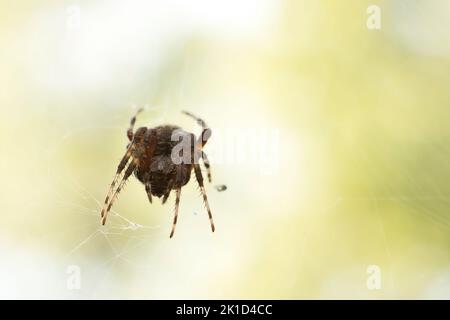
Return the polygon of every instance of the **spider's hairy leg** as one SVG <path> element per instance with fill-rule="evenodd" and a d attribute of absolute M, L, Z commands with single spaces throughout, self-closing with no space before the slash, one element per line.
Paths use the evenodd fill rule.
<path fill-rule="evenodd" d="M 107 216 L 112 207 L 113 204 L 117 197 L 119 193 L 123 188 L 127 179 L 128 179 L 137 167 L 138 165 L 138 160 L 134 158 L 126 170 L 123 177 L 114 193 L 113 194 L 108 204 L 105 204 L 105 206 L 102 211 L 101 218 L 102 216 L 101 222 L 103 226 L 106 222 Z"/>
<path fill-rule="evenodd" d="M 194 119 L 203 129 L 208 128 L 208 127 L 205 121 L 191 113 L 187 111 L 182 111 L 182 113 Z"/>
<path fill-rule="evenodd" d="M 117 168 L 117 170 L 113 180 L 108 191 L 106 198 L 105 197 L 104 207 L 102 211 L 102 219 L 103 217 L 106 205 L 108 204 L 111 198 L 110 198 L 113 192 L 115 186 L 121 174 L 127 165 L 131 157 L 132 153 L 132 145 L 130 145 L 126 153 L 121 160 Z"/>
<path fill-rule="evenodd" d="M 198 183 L 200 187 L 201 193 L 203 197 L 203 200 L 207 210 L 210 222 L 212 232 L 214 232 L 215 228 L 212 215 L 208 201 L 206 193 L 203 182 L 203 178 L 199 164 L 194 164 L 194 169 L 196 178 Z"/>
<path fill-rule="evenodd" d="M 141 143 L 155 138 L 153 132 L 145 127 L 137 129 L 129 146 L 127 152 L 120 163 L 115 177 L 105 200 L 104 206 L 101 212 L 102 224 L 105 224 L 107 215 L 111 208 L 118 194 L 124 186 L 125 182 L 138 166 L 144 152 L 148 150 L 145 149 L 146 144 Z M 115 186 L 120 176 L 120 175 L 124 170 L 125 172 L 116 190 L 112 193 Z M 154 147 L 150 147 L 148 151 L 151 157 Z M 150 146 L 156 144 L 152 141 L 150 141 Z M 129 164 L 128 163 L 131 157 L 133 157 Z M 125 169 L 127 165 L 129 166 Z"/>
<path fill-rule="evenodd" d="M 133 133 L 136 120 L 138 114 L 144 110 L 141 108 L 137 110 L 135 114 L 131 119 L 130 122 L 130 126 L 127 131 L 127 136 L 130 142 L 131 141 L 133 140 L 134 132 Z"/>
<path fill-rule="evenodd" d="M 167 201 L 169 197 L 170 193 L 171 190 L 169 188 L 169 191 L 165 194 L 164 195 L 162 200 L 162 204 L 165 204 Z"/>
<path fill-rule="evenodd" d="M 150 183 L 146 183 L 145 185 L 145 189 L 150 203 L 152 203 L 151 187 Z"/>
<path fill-rule="evenodd" d="M 177 223 L 179 207 L 181 191 L 181 187 L 180 186 L 177 190 L 176 188 L 176 194 L 175 207 L 174 218 L 170 235 L 170 238 L 172 238 L 174 234 L 175 228 Z"/>
<path fill-rule="evenodd" d="M 157 138 L 156 130 L 148 129 L 145 134 L 143 138 L 144 142 L 147 147 L 145 151 L 146 155 L 147 155 L 147 159 L 151 159 L 154 153 L 156 146 L 156 136 Z M 145 184 L 145 189 L 150 203 L 152 203 L 151 184 L 148 180 Z"/>
<path fill-rule="evenodd" d="M 207 171 L 207 174 L 208 180 L 211 184 L 212 178 L 211 173 L 210 164 L 209 160 L 205 152 L 202 151 L 201 154 L 203 161 L 204 164 Z"/>
<path fill-rule="evenodd" d="M 202 132 L 199 138 L 198 139 L 197 144 L 199 149 L 203 148 L 206 143 L 207 142 L 211 135 L 211 130 L 204 120 L 187 111 L 182 111 L 182 113 L 194 119 L 202 128 Z"/>
<path fill-rule="evenodd" d="M 202 149 L 205 145 L 211 136 L 212 132 L 210 128 L 206 128 L 204 129 L 203 129 L 201 134 L 199 138 L 198 139 L 197 144 L 199 147 L 199 149 Z"/>

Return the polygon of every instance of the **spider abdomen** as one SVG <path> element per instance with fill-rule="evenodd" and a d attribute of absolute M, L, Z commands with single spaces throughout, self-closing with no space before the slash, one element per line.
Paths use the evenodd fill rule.
<path fill-rule="evenodd" d="M 157 141 L 155 149 L 153 156 L 155 157 L 160 155 L 171 156 L 173 147 L 175 147 L 179 142 L 174 133 L 174 131 L 179 130 L 180 134 L 182 131 L 179 126 L 166 125 L 160 126 L 153 128 L 156 132 L 156 141 Z"/>
<path fill-rule="evenodd" d="M 170 182 L 167 178 L 169 177 L 161 172 L 154 172 L 151 177 L 150 186 L 151 184 L 151 192 L 153 196 L 160 197 L 171 191 L 170 185 L 169 187 Z"/>

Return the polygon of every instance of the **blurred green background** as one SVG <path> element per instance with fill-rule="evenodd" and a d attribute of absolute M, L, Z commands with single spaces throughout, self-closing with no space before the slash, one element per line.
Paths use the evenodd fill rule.
<path fill-rule="evenodd" d="M 179 299 L 214 298 L 411 299 L 450 298 L 450 88 L 450 2 L 445 0 L 335 1 L 292 0 L 232 1 L 13 1 L 0 0 L 0 170 L 2 178 L 0 197 L 0 298 L 116 298 Z M 132 178 L 121 194 L 106 227 L 100 228 L 99 208 L 127 142 L 125 132 L 136 107 L 145 107 L 137 125 L 177 124 L 198 134 L 198 126 L 179 112 L 185 109 L 204 117 L 214 132 L 205 150 L 211 155 L 214 182 L 206 187 L 218 231 L 212 235 L 194 180 L 182 191 L 179 224 L 173 239 L 169 239 L 174 202 L 172 195 L 167 204 L 149 204 L 142 185 Z M 381 30 L 367 29 L 368 6 L 374 4 L 381 8 Z M 367 285 L 369 265 L 379 266 L 382 287 L 373 291 Z M 81 270 L 81 288 L 69 287 L 72 265 Z M 229 190 L 218 193 L 213 185 L 225 183 Z M 251 132 L 260 132 L 263 139 L 250 140 Z M 238 160 L 239 152 L 255 157 Z M 257 153 L 248 152 L 257 140 Z"/>

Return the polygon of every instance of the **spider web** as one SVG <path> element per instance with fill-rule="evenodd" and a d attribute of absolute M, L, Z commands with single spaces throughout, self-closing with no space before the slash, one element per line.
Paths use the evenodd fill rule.
<path fill-rule="evenodd" d="M 396 258 L 391 249 L 395 235 L 389 233 L 387 226 L 390 222 L 383 210 L 383 204 L 394 203 L 403 207 L 412 220 L 421 220 L 426 228 L 434 228 L 441 234 L 447 233 L 450 228 L 450 217 L 446 211 L 450 202 L 450 195 L 445 194 L 441 189 L 438 183 L 433 181 L 428 174 L 421 175 L 413 174 L 408 169 L 411 164 L 411 160 L 405 162 L 403 166 L 395 165 L 384 159 L 373 159 L 362 144 L 354 149 L 359 167 L 363 168 L 370 180 L 376 181 L 376 177 L 381 172 L 388 177 L 393 178 L 393 184 L 388 178 L 383 184 L 383 190 L 379 193 L 371 190 L 367 196 L 355 196 L 345 197 L 344 201 L 364 201 L 368 203 L 378 220 L 378 237 L 382 243 L 384 254 L 387 277 L 386 283 L 392 297 L 396 297 L 400 294 L 395 275 L 394 267 Z M 433 142 L 422 140 L 410 142 L 436 151 L 444 142 Z M 395 181 L 407 178 L 409 187 L 399 189 Z M 445 154 L 441 153 L 437 161 L 440 165 L 446 163 Z M 379 141 L 375 141 L 375 148 L 384 148 Z"/>
<path fill-rule="evenodd" d="M 105 186 L 100 190 L 89 189 L 87 181 L 84 182 L 67 170 L 61 172 L 52 169 L 55 164 L 57 155 L 62 147 L 70 146 L 70 139 L 88 132 L 94 133 L 103 130 L 125 130 L 120 127 L 99 127 L 89 126 L 70 131 L 55 144 L 50 152 L 49 174 L 52 185 L 55 208 L 60 216 L 55 219 L 62 219 L 61 231 L 53 232 L 48 236 L 54 239 L 61 239 L 63 243 L 62 261 L 65 266 L 74 265 L 79 266 L 82 271 L 83 284 L 80 292 L 67 290 L 69 297 L 78 297 L 79 294 L 93 298 L 102 290 L 105 283 L 110 282 L 110 278 L 113 268 L 151 269 L 153 267 L 144 260 L 149 257 L 144 252 L 149 252 L 159 242 L 151 240 L 164 235 L 159 224 L 148 224 L 138 223 L 113 207 L 109 214 L 107 222 L 103 227 L 100 222 L 100 214 L 103 204 L 103 199 L 98 195 L 101 191 L 105 191 L 110 181 L 105 182 Z"/>
<path fill-rule="evenodd" d="M 88 283 L 82 294 L 92 298 L 105 295 L 104 291 L 114 280 L 112 276 L 117 274 L 116 270 L 127 270 L 151 272 L 154 267 L 149 259 L 151 251 L 162 245 L 159 239 L 168 238 L 168 230 L 155 223 L 144 224 L 129 216 L 131 212 L 122 212 L 113 206 L 105 226 L 100 225 L 100 212 L 110 179 L 105 180 L 104 184 L 99 187 L 88 187 L 86 181 L 67 171 L 62 172 L 50 170 L 50 174 L 54 177 L 55 201 L 63 214 L 78 216 L 73 225 L 65 224 L 61 226 L 61 235 L 69 235 L 70 242 L 64 243 L 63 257 L 65 265 L 75 264 L 82 266 L 84 283 Z M 318 204 L 314 207 L 327 215 L 343 211 L 343 205 L 362 201 L 376 218 L 378 226 L 373 229 L 375 239 L 379 239 L 384 251 L 384 271 L 387 277 L 385 284 L 390 291 L 389 295 L 393 297 L 398 290 L 396 273 L 393 268 L 396 262 L 398 251 L 395 244 L 395 235 L 390 227 L 391 221 L 384 210 L 383 204 L 395 203 L 407 208 L 406 212 L 413 219 L 424 220 L 426 228 L 435 227 L 441 232 L 448 232 L 450 224 L 449 217 L 446 211 L 450 202 L 450 196 L 444 193 L 439 184 L 430 179 L 428 185 L 423 185 L 423 178 L 409 171 L 409 163 L 405 163 L 404 169 L 390 163 L 388 159 L 374 159 L 364 146 L 354 147 L 354 164 L 365 172 L 369 181 L 374 181 L 379 173 L 395 175 L 393 181 L 387 180 L 383 184 L 383 192 L 372 191 L 366 194 L 353 195 L 349 194 L 323 200 L 322 204 Z M 70 131 L 56 144 L 51 154 L 58 153 L 59 148 L 70 143 L 70 138 L 90 131 L 94 133 L 103 130 L 116 130 L 124 134 L 126 128 L 122 126 L 100 127 L 91 126 Z M 297 266 L 298 271 L 306 269 L 303 264 L 314 245 L 308 228 L 304 228 L 300 249 L 300 262 Z M 444 144 L 429 144 L 434 151 L 441 150 L 438 163 L 445 163 L 447 149 L 442 150 Z M 410 188 L 397 187 L 395 180 L 401 178 L 408 179 Z M 49 164 L 49 171 L 57 160 L 53 159 Z M 120 123 L 126 123 L 127 119 L 120 119 Z M 430 143 L 426 141 L 421 141 L 425 146 Z M 172 211 L 167 205 L 164 210 Z M 73 296 L 77 297 L 77 293 L 72 292 Z M 380 143 L 376 148 L 382 148 Z M 351 219 L 345 222 L 351 224 Z M 420 177 L 422 182 L 416 181 Z M 85 263 L 88 259 L 92 263 Z M 141 197 L 146 198 L 143 192 Z"/>
<path fill-rule="evenodd" d="M 102 226 L 100 221 L 100 215 L 107 189 L 114 175 L 114 170 L 106 181 L 102 183 L 92 176 L 86 181 L 86 175 L 79 174 L 75 171 L 67 170 L 67 165 L 61 170 L 57 170 L 61 155 L 66 156 L 76 143 L 72 140 L 85 142 L 87 137 L 97 135 L 108 136 L 105 132 L 113 132 L 123 136 L 124 142 L 128 120 L 127 114 L 133 111 L 124 113 L 124 118 L 116 120 L 126 125 L 110 126 L 96 126 L 90 125 L 69 130 L 46 151 L 48 155 L 47 168 L 49 181 L 51 181 L 52 211 L 57 212 L 57 216 L 52 216 L 60 227 L 57 231 L 52 230 L 48 237 L 57 242 L 61 241 L 63 249 L 61 253 L 62 268 L 73 265 L 79 266 L 82 272 L 83 285 L 80 291 L 66 291 L 68 296 L 73 298 L 84 297 L 92 298 L 110 296 L 105 290 L 112 285 L 120 286 L 124 279 L 113 279 L 118 270 L 133 277 L 135 274 L 152 272 L 157 268 L 151 260 L 151 255 L 160 249 L 169 234 L 169 225 L 172 221 L 172 214 L 171 197 L 162 210 L 167 211 L 168 215 L 151 214 L 154 208 L 159 206 L 158 199 L 154 199 L 153 204 L 149 203 L 142 187 L 139 195 L 148 207 L 148 211 L 137 218 L 133 216 L 133 209 L 120 210 L 120 202 L 123 197 L 122 191 L 109 214 L 106 224 Z M 193 212 L 194 216 L 200 211 L 203 205 L 198 192 L 199 200 Z M 81 170 L 89 170 L 90 163 L 83 156 Z M 114 169 L 120 159 L 107 159 L 106 162 L 111 163 Z M 140 186 L 132 175 L 125 184 L 135 184 Z M 156 222 L 141 222 L 144 221 L 163 221 L 168 224 L 163 228 Z M 117 293 L 111 293 L 113 298 L 117 297 Z M 202 172 L 206 177 L 206 171 L 203 167 Z M 122 190 L 127 192 L 127 185 Z M 88 156 L 89 150 L 84 150 Z M 99 164 L 91 164 L 95 167 Z M 90 179 L 96 179 L 93 183 Z"/>
<path fill-rule="evenodd" d="M 103 236 L 108 243 L 112 250 L 117 255 L 114 257 L 119 258 L 122 256 L 124 249 L 120 249 L 120 253 L 112 244 L 109 240 L 107 236 L 127 236 L 139 238 L 144 238 L 149 236 L 147 230 L 156 230 L 160 228 L 160 226 L 149 226 L 140 224 L 132 221 L 114 210 L 110 211 L 108 225 L 102 226 L 94 227 L 95 231 L 75 246 L 66 256 L 69 257 L 91 239 L 97 236 Z M 103 204 L 88 191 L 83 188 L 78 182 L 73 181 L 73 186 L 78 189 L 74 190 L 79 193 L 79 195 L 85 199 L 89 199 L 94 203 L 95 207 L 94 209 L 78 204 L 71 204 L 73 206 L 77 207 L 79 211 L 78 214 L 89 216 L 98 220 L 99 212 L 101 211 Z M 61 202 L 64 204 L 70 204 L 69 202 Z M 99 224 L 97 220 L 94 224 Z M 144 234 L 139 234 L 142 230 Z"/>

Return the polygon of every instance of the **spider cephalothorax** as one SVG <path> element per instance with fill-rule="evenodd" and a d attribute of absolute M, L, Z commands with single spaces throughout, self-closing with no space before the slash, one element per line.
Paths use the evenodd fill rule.
<path fill-rule="evenodd" d="M 118 166 L 116 174 L 106 197 L 104 206 L 101 212 L 102 224 L 105 224 L 108 213 L 126 181 L 133 173 L 139 181 L 143 183 L 150 202 L 152 202 L 152 196 L 162 198 L 162 203 L 166 202 L 172 190 L 176 191 L 175 211 L 172 229 L 169 237 L 173 236 L 178 216 L 181 188 L 188 183 L 193 169 L 208 213 L 212 232 L 215 229 L 203 182 L 203 178 L 198 159 L 202 159 L 207 171 L 208 180 L 211 181 L 210 165 L 207 157 L 202 149 L 211 135 L 211 131 L 203 120 L 188 112 L 182 112 L 195 119 L 202 128 L 202 132 L 198 140 L 193 133 L 187 132 L 176 126 L 165 125 L 152 128 L 140 127 L 134 133 L 134 125 L 136 121 L 136 115 L 142 110 L 139 110 L 131 120 L 127 135 L 129 142 L 126 152 Z"/>

